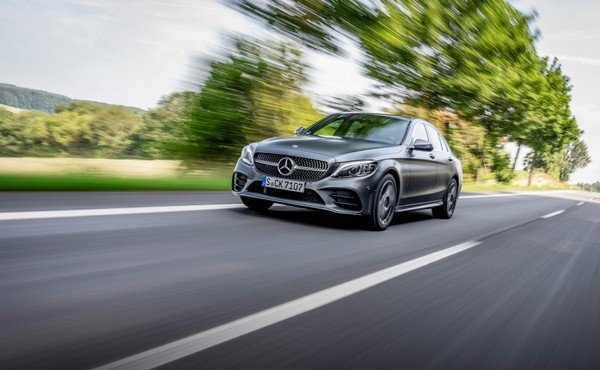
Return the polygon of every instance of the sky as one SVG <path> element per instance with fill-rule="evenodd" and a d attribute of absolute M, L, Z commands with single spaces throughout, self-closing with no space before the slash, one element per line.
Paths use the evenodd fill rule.
<path fill-rule="evenodd" d="M 189 89 L 194 78 L 193 59 L 214 53 L 224 43 L 225 35 L 240 32 L 256 36 L 265 36 L 265 32 L 258 25 L 213 0 L 0 0 L 0 81 L 61 94 L 71 97 L 147 108 L 155 105 L 162 96 L 174 91 Z M 540 54 L 558 57 L 573 85 L 572 109 L 581 127 L 592 158 L 590 165 L 572 175 L 572 182 L 593 182 L 600 179 L 600 58 L 600 1 L 582 0 L 517 0 L 514 5 L 525 11 L 537 10 L 536 24 L 542 35 L 537 45 Z M 371 86 L 371 82 L 361 75 L 361 69 L 353 58 L 337 58 L 309 52 L 306 59 L 313 66 L 309 91 L 314 97 L 361 94 Z"/>

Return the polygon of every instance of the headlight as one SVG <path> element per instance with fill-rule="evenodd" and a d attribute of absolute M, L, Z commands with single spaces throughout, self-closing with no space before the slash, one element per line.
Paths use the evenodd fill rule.
<path fill-rule="evenodd" d="M 249 145 L 247 146 L 242 149 L 242 150 L 240 159 L 245 163 L 251 166 L 253 165 L 253 152 Z"/>
<path fill-rule="evenodd" d="M 341 165 L 332 175 L 332 177 L 340 178 L 353 177 L 363 177 L 371 174 L 376 171 L 377 167 L 377 163 L 370 161 L 360 161 L 358 162 L 349 162 Z"/>

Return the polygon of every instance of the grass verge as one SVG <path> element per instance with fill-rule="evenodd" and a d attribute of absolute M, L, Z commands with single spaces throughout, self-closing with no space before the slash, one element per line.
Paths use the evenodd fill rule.
<path fill-rule="evenodd" d="M 231 178 L 222 176 L 155 178 L 134 178 L 86 174 L 59 174 L 36 175 L 22 174 L 0 174 L 0 191 L 107 191 L 130 190 L 229 190 Z"/>
<path fill-rule="evenodd" d="M 569 189 L 568 185 L 553 185 L 533 186 L 529 187 L 512 184 L 487 184 L 483 183 L 481 184 L 469 182 L 465 182 L 462 187 L 462 191 L 469 192 L 478 192 L 501 191 L 525 191 L 548 190 L 560 190 Z"/>

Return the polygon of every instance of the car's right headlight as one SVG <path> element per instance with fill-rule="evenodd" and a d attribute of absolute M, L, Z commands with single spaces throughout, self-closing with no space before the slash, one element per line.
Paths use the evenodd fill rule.
<path fill-rule="evenodd" d="M 241 161 L 251 166 L 253 165 L 253 152 L 250 146 L 248 145 L 242 149 L 241 155 L 240 157 Z"/>
<path fill-rule="evenodd" d="M 342 164 L 340 166 L 332 175 L 332 177 L 340 178 L 355 177 L 362 177 L 367 176 L 371 174 L 376 171 L 377 167 L 377 163 L 372 161 L 358 161 L 356 162 L 350 162 Z"/>

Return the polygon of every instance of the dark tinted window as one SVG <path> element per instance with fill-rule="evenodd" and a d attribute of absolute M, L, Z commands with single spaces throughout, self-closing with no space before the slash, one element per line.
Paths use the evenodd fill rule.
<path fill-rule="evenodd" d="M 412 138 L 413 142 L 419 139 L 427 141 L 429 141 L 429 139 L 426 132 L 424 124 L 420 123 L 417 123 L 414 127 L 412 135 Z"/>
<path fill-rule="evenodd" d="M 398 117 L 363 114 L 351 114 L 349 115 L 335 115 L 310 127 L 304 135 L 311 135 L 344 139 L 366 140 L 392 144 L 400 144 L 404 136 L 410 120 Z"/>
<path fill-rule="evenodd" d="M 442 151 L 443 150 L 443 146 L 440 140 L 438 132 L 432 127 L 428 125 L 426 126 L 428 134 L 430 141 L 433 144 L 434 150 L 438 151 Z"/>

